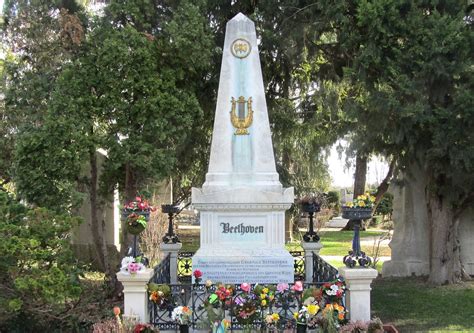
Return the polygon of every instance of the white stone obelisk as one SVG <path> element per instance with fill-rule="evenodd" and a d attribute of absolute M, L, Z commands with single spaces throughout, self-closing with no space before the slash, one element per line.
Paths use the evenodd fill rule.
<path fill-rule="evenodd" d="M 192 204 L 200 211 L 201 239 L 200 248 L 193 258 L 193 270 L 198 269 L 202 271 L 204 280 L 209 279 L 226 283 L 266 283 L 293 282 L 293 259 L 284 246 L 285 232 L 285 211 L 290 207 L 294 200 L 293 188 L 283 189 L 276 170 L 255 29 L 254 23 L 240 13 L 227 23 L 214 126 L 209 167 L 202 189 L 192 188 Z"/>

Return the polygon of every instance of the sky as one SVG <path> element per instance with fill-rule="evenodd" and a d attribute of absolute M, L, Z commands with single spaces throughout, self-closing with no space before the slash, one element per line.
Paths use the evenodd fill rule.
<path fill-rule="evenodd" d="M 344 146 L 348 143 L 344 141 L 340 141 L 331 148 L 330 154 L 328 159 L 329 169 L 332 181 L 332 186 L 337 187 L 352 187 L 354 181 L 355 161 L 352 161 L 352 164 L 350 168 L 346 168 L 346 157 L 344 153 L 340 159 L 337 150 L 337 146 L 340 145 Z M 368 164 L 367 177 L 366 184 L 379 184 L 385 176 L 388 170 L 388 164 L 378 157 L 373 157 Z"/>

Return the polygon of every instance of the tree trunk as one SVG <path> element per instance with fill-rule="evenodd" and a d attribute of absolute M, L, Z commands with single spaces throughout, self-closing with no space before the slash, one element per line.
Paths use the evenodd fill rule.
<path fill-rule="evenodd" d="M 137 193 L 136 186 L 133 171 L 128 163 L 126 163 L 125 168 L 125 175 L 124 194 L 124 198 L 125 202 L 133 201 Z M 121 230 L 122 236 L 122 240 L 120 250 L 120 256 L 123 257 L 125 256 L 128 249 L 133 240 L 133 236 L 128 233 L 125 223 L 125 219 L 122 219 L 122 226 Z"/>
<path fill-rule="evenodd" d="M 396 159 L 394 157 L 389 165 L 389 169 L 386 176 L 385 177 L 378 187 L 377 190 L 375 197 L 376 198 L 373 206 L 372 213 L 373 214 L 374 214 L 378 206 L 384 195 L 387 191 L 389 187 L 391 179 L 392 179 L 395 168 L 396 163 Z"/>
<path fill-rule="evenodd" d="M 367 157 L 357 152 L 356 161 L 356 167 L 354 177 L 354 190 L 353 199 L 355 199 L 360 195 L 365 193 L 366 178 L 367 168 Z M 346 231 L 354 229 L 354 220 L 349 220 L 346 225 L 342 230 Z"/>
<path fill-rule="evenodd" d="M 97 158 L 95 150 L 91 149 L 89 153 L 90 171 L 89 197 L 90 207 L 92 234 L 94 244 L 96 252 L 96 256 L 98 260 L 100 268 L 105 272 L 107 272 L 107 269 L 103 251 L 103 244 L 104 242 L 102 228 L 97 215 L 98 204 L 97 189 L 98 172 L 97 167 Z"/>
<path fill-rule="evenodd" d="M 429 282 L 435 285 L 450 284 L 461 281 L 462 275 L 462 267 L 460 255 L 459 228 L 459 219 L 455 217 L 454 212 L 448 200 L 444 197 L 439 196 L 425 189 L 429 221 L 431 225 L 430 230 L 430 265 Z"/>

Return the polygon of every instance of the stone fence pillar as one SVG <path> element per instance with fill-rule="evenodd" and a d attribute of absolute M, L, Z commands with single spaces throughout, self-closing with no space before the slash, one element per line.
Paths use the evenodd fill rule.
<path fill-rule="evenodd" d="M 363 321 L 369 321 L 371 318 L 371 303 L 370 294 L 371 288 L 370 286 L 373 279 L 377 277 L 378 273 L 377 270 L 370 268 L 354 268 L 342 267 L 338 269 L 340 274 L 344 279 L 347 287 L 346 298 L 346 306 L 349 312 L 349 319 L 353 322 L 358 320 Z"/>
<path fill-rule="evenodd" d="M 305 282 L 310 283 L 314 282 L 313 281 L 313 253 L 319 255 L 319 253 L 323 246 L 320 242 L 301 242 L 301 246 L 303 247 L 305 254 L 304 253 L 305 261 Z"/>
<path fill-rule="evenodd" d="M 179 251 L 182 247 L 182 243 L 161 243 L 160 248 L 163 253 L 163 258 L 165 258 L 169 253 L 170 255 L 170 283 L 173 284 L 177 284 L 178 282 L 178 264 L 177 259 Z"/>
<path fill-rule="evenodd" d="M 140 273 L 132 274 L 121 272 L 117 273 L 117 279 L 123 284 L 124 302 L 124 316 L 136 318 L 140 323 L 146 323 L 149 321 L 148 308 L 148 300 L 147 285 L 154 272 L 153 269 L 147 268 L 144 272 Z"/>

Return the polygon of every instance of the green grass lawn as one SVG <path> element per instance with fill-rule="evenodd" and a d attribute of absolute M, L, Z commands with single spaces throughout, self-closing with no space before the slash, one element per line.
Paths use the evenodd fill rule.
<path fill-rule="evenodd" d="M 462 285 L 433 287 L 428 286 L 422 278 L 383 278 L 377 278 L 372 285 L 372 311 L 373 315 L 381 318 L 384 323 L 392 322 L 400 332 L 474 332 L 474 281 Z"/>
<path fill-rule="evenodd" d="M 330 255 L 343 256 L 347 254 L 348 250 L 350 250 L 352 246 L 353 231 L 325 231 L 320 233 L 321 240 L 323 247 L 321 251 L 321 255 Z M 183 244 L 182 251 L 196 251 L 199 247 L 199 233 L 197 232 L 192 233 L 190 232 L 179 234 L 180 239 Z M 370 237 L 379 237 L 385 233 L 382 231 L 369 231 L 361 231 L 361 238 Z M 286 244 L 287 249 L 291 251 L 301 251 L 302 249 L 299 241 Z M 390 256 L 391 252 L 389 246 L 381 247 L 380 256 Z M 372 245 L 368 246 L 362 246 L 362 250 L 366 252 L 369 256 L 373 256 Z"/>
<path fill-rule="evenodd" d="M 320 253 L 322 255 L 329 255 L 342 256 L 346 255 L 352 246 L 353 231 L 324 231 L 320 233 L 321 240 L 323 247 Z M 382 231 L 372 231 L 362 231 L 360 234 L 361 238 L 370 237 L 378 237 L 386 233 Z M 287 244 L 287 248 L 290 250 L 302 250 L 299 241 L 297 242 Z M 390 256 L 391 252 L 389 246 L 381 247 L 380 256 Z M 372 255 L 372 245 L 370 246 L 362 246 L 362 250 L 366 252 L 368 255 Z"/>

